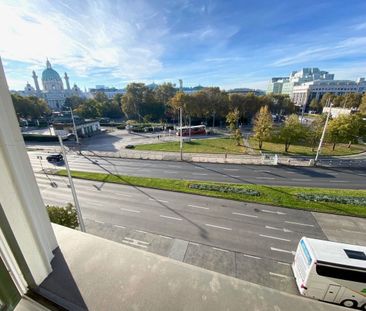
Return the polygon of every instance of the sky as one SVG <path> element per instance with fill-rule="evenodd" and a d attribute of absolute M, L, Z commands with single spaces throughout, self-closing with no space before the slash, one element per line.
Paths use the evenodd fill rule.
<path fill-rule="evenodd" d="M 247 87 L 265 89 L 272 76 L 288 76 L 290 72 L 306 67 L 317 67 L 335 74 L 336 79 L 355 79 L 366 75 L 366 0 L 283 0 L 279 1 L 269 0 L 123 0 L 21 1 L 0 0 L 0 52 L 10 89 L 22 90 L 28 80 L 33 85 L 32 70 L 40 77 L 48 57 L 54 69 L 61 75 L 66 71 L 72 84 L 76 83 L 82 89 L 100 85 L 124 87 L 130 82 L 159 83 L 170 81 L 177 84 L 182 78 L 185 86 L 219 86 L 224 89 Z"/>

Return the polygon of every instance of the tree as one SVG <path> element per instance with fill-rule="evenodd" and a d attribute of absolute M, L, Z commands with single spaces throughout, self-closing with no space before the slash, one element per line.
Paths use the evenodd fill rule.
<path fill-rule="evenodd" d="M 64 226 L 74 229 L 78 227 L 78 222 L 76 209 L 71 205 L 73 204 L 68 203 L 65 207 L 51 206 L 47 205 L 46 208 L 51 222 Z"/>
<path fill-rule="evenodd" d="M 315 98 L 313 98 L 310 103 L 309 107 L 313 110 L 319 113 L 320 112 L 321 112 L 322 107 L 320 103 L 320 101 Z"/>
<path fill-rule="evenodd" d="M 295 143 L 303 136 L 304 132 L 304 128 L 301 123 L 300 124 L 299 117 L 295 114 L 291 114 L 287 119 L 282 126 L 280 130 L 279 136 L 282 141 L 283 141 L 285 148 L 285 152 L 287 153 L 291 144 Z"/>
<path fill-rule="evenodd" d="M 81 104 L 85 102 L 85 99 L 82 98 L 78 96 L 71 96 L 66 98 L 63 107 L 64 110 L 69 110 L 71 107 L 74 110 L 80 106 Z"/>
<path fill-rule="evenodd" d="M 241 132 L 237 125 L 240 115 L 239 111 L 236 107 L 234 110 L 234 111 L 229 112 L 226 117 L 226 121 L 229 125 L 230 131 L 232 133 L 232 137 L 236 140 L 237 146 L 240 146 L 240 143 L 242 136 Z"/>
<path fill-rule="evenodd" d="M 42 99 L 38 98 L 34 96 L 25 97 L 15 94 L 11 94 L 13 104 L 16 112 L 19 117 L 35 119 L 51 114 L 51 111 L 48 106 L 46 102 Z"/>
<path fill-rule="evenodd" d="M 366 115 L 366 93 L 364 94 L 363 94 L 360 106 L 359 107 L 360 113 L 364 115 Z"/>
<path fill-rule="evenodd" d="M 357 108 L 360 106 L 362 97 L 362 94 L 358 93 L 348 93 L 343 96 L 344 102 L 342 106 L 342 107 L 344 106 L 346 108 Z"/>
<path fill-rule="evenodd" d="M 269 111 L 268 106 L 263 106 L 256 115 L 254 121 L 254 125 L 253 129 L 254 133 L 254 138 L 257 139 L 259 148 L 260 150 L 262 149 L 262 145 L 264 140 L 269 138 L 271 134 L 273 126 L 273 123 L 272 116 Z"/>
<path fill-rule="evenodd" d="M 104 92 L 98 92 L 94 95 L 94 99 L 98 102 L 101 103 L 108 102 L 109 100 L 107 96 Z"/>
<path fill-rule="evenodd" d="M 314 153 L 314 151 L 316 146 L 319 142 L 322 134 L 324 125 L 326 120 L 326 115 L 321 115 L 312 122 L 308 128 L 307 132 L 306 133 L 306 138 Z"/>
<path fill-rule="evenodd" d="M 76 109 L 75 108 L 75 113 L 82 117 L 87 118 L 94 118 L 101 117 L 101 103 L 98 102 L 94 99 L 89 99 L 84 102 Z"/>
<path fill-rule="evenodd" d="M 364 126 L 362 118 L 360 115 L 356 114 L 357 115 L 341 115 L 334 119 L 329 122 L 328 131 L 328 139 L 333 145 L 331 150 L 335 150 L 336 144 L 339 143 L 348 143 L 349 149 L 353 142 L 356 142 L 358 137 L 362 135 L 363 130 Z"/>
<path fill-rule="evenodd" d="M 163 103 L 165 106 L 168 105 L 169 101 L 176 93 L 177 92 L 175 87 L 172 83 L 168 82 L 169 83 L 164 83 L 160 85 L 154 90 L 154 94 L 156 102 L 161 103 Z"/>

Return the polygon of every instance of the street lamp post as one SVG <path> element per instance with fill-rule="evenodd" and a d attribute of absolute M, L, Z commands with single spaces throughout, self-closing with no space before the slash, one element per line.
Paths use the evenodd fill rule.
<path fill-rule="evenodd" d="M 79 140 L 78 136 L 75 122 L 73 112 L 71 107 L 70 106 L 70 111 L 72 119 L 73 125 L 74 134 L 76 139 L 77 144 L 79 145 Z"/>
<path fill-rule="evenodd" d="M 75 188 L 72 177 L 70 171 L 69 165 L 68 163 L 66 154 L 61 136 L 59 135 L 58 137 L 65 164 L 72 193 L 78 218 L 79 225 L 82 232 L 86 232 L 84 222 L 82 216 L 81 210 L 77 196 Z"/>
<path fill-rule="evenodd" d="M 183 159 L 183 135 L 182 122 L 183 124 L 182 115 L 182 107 L 179 108 L 180 122 L 180 158 L 182 162 Z"/>
<path fill-rule="evenodd" d="M 329 105 L 329 108 L 325 124 L 324 125 L 322 134 L 317 151 L 316 156 L 314 160 L 314 161 L 315 166 L 318 160 L 318 156 L 319 157 L 322 145 L 325 135 L 327 126 L 331 113 L 332 102 L 331 104 L 329 99 L 328 101 Z M 327 104 L 326 106 L 328 106 Z"/>

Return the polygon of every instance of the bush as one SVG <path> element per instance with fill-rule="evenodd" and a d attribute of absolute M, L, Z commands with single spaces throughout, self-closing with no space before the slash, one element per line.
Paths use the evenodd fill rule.
<path fill-rule="evenodd" d="M 260 192 L 259 192 L 255 190 L 229 186 L 216 185 L 204 184 L 189 184 L 189 188 L 194 189 L 202 190 L 215 191 L 227 193 L 231 193 L 248 195 L 255 196 L 260 196 Z"/>
<path fill-rule="evenodd" d="M 78 222 L 76 209 L 74 208 L 72 204 L 68 203 L 65 207 L 51 206 L 47 205 L 46 208 L 51 221 L 51 222 L 64 226 L 74 229 L 78 227 Z"/>
<path fill-rule="evenodd" d="M 366 197 L 359 197 L 345 196 L 325 195 L 318 194 L 298 193 L 297 197 L 303 200 L 310 201 L 319 202 L 317 201 L 324 202 L 328 202 L 344 204 L 357 205 L 366 205 Z"/>

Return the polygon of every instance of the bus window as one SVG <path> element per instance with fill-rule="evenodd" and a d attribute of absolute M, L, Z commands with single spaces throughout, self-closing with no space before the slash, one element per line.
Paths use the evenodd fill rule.
<path fill-rule="evenodd" d="M 366 272 L 359 271 L 355 270 L 346 269 L 344 268 L 317 264 L 316 267 L 316 271 L 318 275 L 328 277 L 350 281 L 362 283 L 366 283 Z"/>

